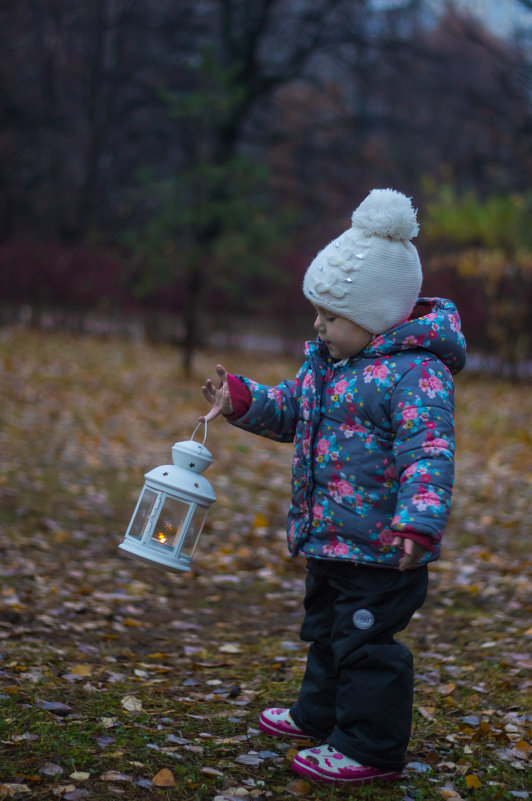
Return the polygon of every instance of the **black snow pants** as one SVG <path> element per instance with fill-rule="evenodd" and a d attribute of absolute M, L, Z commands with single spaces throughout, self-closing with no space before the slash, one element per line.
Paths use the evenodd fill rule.
<path fill-rule="evenodd" d="M 310 643 L 306 668 L 298 699 L 290 711 L 295 724 L 307 733 L 323 740 L 345 755 L 363 764 L 385 770 L 403 770 L 411 729 L 413 694 L 413 658 L 407 647 L 393 638 L 395 634 L 406 627 L 415 611 L 423 604 L 427 593 L 428 571 L 426 566 L 403 572 L 395 569 L 370 567 L 326 560 L 308 559 L 307 566 L 305 616 L 301 631 L 301 639 Z"/>

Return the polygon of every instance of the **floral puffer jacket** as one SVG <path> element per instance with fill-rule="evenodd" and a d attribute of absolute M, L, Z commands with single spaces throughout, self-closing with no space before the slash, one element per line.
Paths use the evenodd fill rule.
<path fill-rule="evenodd" d="M 251 405 L 244 415 L 231 423 L 243 429 L 278 441 L 295 441 L 292 482 L 292 500 L 288 515 L 288 546 L 291 554 L 313 558 L 338 559 L 376 566 L 397 567 L 402 552 L 390 545 L 395 535 L 413 533 L 432 545 L 421 562 L 432 561 L 439 556 L 441 537 L 449 514 L 454 472 L 454 402 L 452 373 L 458 372 L 465 365 L 465 343 L 456 306 L 449 300 L 424 298 L 419 300 L 411 319 L 375 337 L 365 349 L 345 363 L 334 364 L 323 342 L 309 342 L 306 346 L 306 360 L 295 378 L 270 388 L 238 375 L 251 394 Z"/>

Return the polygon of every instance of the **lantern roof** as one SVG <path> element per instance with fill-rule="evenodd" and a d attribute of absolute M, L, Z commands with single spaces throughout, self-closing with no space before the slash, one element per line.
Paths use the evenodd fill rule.
<path fill-rule="evenodd" d="M 211 485 L 207 479 L 190 469 L 174 465 L 163 465 L 155 468 L 145 474 L 146 484 L 157 489 L 163 489 L 181 498 L 185 495 L 197 502 L 212 503 L 216 498 Z"/>

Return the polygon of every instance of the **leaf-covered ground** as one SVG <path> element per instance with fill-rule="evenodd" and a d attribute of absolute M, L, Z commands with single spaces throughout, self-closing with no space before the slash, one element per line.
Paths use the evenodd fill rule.
<path fill-rule="evenodd" d="M 0 657 L 0 798 L 66 799 L 151 799 L 275 801 L 295 797 L 314 799 L 504 799 L 527 798 L 532 724 L 526 700 L 530 689 L 530 657 L 532 416 L 529 387 L 462 376 L 457 381 L 458 464 L 455 502 L 443 557 L 431 570 L 430 597 L 402 637 L 416 655 L 415 721 L 407 771 L 399 784 L 350 791 L 302 782 L 289 770 L 294 744 L 259 734 L 256 720 L 263 706 L 290 704 L 304 668 L 305 650 L 298 638 L 305 564 L 285 556 L 284 523 L 289 490 L 291 447 L 253 438 L 219 421 L 209 427 L 207 444 L 215 459 L 208 475 L 217 495 L 192 573 L 174 576 L 135 562 L 117 550 L 148 468 L 168 462 L 173 441 L 189 438 L 204 404 L 198 388 L 217 362 L 270 383 L 293 373 L 296 365 L 287 359 L 256 354 L 202 354 L 194 381 L 184 382 L 173 348 L 7 329 L 0 332 Z"/>

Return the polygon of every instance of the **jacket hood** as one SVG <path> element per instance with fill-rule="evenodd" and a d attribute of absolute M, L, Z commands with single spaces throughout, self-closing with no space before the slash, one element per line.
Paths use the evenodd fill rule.
<path fill-rule="evenodd" d="M 387 356 L 397 352 L 424 349 L 436 356 L 447 366 L 451 373 L 456 374 L 463 368 L 466 362 L 466 343 L 461 328 L 461 321 L 455 304 L 451 300 L 435 298 L 419 298 L 409 319 L 374 337 L 365 349 L 357 356 L 361 358 L 375 358 Z M 311 351 L 317 344 L 320 354 L 329 358 L 328 351 L 325 345 L 318 341 L 318 343 L 309 343 Z"/>

